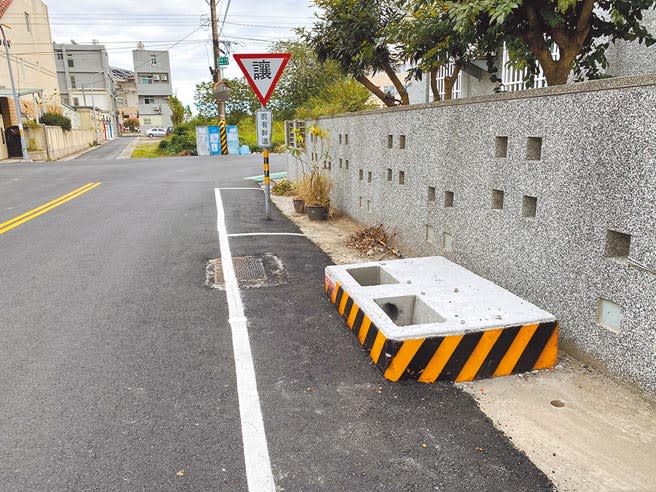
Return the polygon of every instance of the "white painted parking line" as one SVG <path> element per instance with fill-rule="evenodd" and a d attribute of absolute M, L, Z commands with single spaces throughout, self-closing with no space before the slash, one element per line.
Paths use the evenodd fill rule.
<path fill-rule="evenodd" d="M 265 232 L 261 232 L 257 233 L 240 233 L 228 234 L 228 237 L 236 237 L 259 236 L 299 236 L 303 237 L 305 235 L 301 233 L 279 233 L 273 232 L 269 233 Z"/>
<path fill-rule="evenodd" d="M 217 213 L 217 228 L 219 239 L 223 272 L 228 305 L 236 372 L 245 465 L 249 492 L 276 492 L 266 438 L 255 373 L 248 333 L 247 322 L 234 269 L 225 222 L 225 216 L 221 196 L 221 190 L 217 188 L 215 194 Z"/>

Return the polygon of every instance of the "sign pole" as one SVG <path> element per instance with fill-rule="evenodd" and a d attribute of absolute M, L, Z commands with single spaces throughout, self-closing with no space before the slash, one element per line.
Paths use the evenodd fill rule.
<path fill-rule="evenodd" d="M 270 164 L 269 160 L 270 154 L 268 145 L 263 145 L 263 165 L 264 185 L 265 207 L 265 220 L 271 220 L 270 180 Z M 262 110 L 265 111 L 266 110 L 266 106 L 262 105 Z"/>

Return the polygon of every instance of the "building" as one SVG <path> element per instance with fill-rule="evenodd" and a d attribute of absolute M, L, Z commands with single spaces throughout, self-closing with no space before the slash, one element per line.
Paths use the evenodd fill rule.
<path fill-rule="evenodd" d="M 118 119 L 121 126 L 125 129 L 127 120 L 139 118 L 139 103 L 135 75 L 134 71 L 112 67 L 110 73 L 114 84 L 116 96 Z"/>
<path fill-rule="evenodd" d="M 145 130 L 155 127 L 167 127 L 172 126 L 171 111 L 167 99 L 173 94 L 171 80 L 171 71 L 168 51 L 146 50 L 143 43 L 139 43 L 137 49 L 133 51 L 133 59 L 138 102 L 138 111 L 141 129 Z"/>
<path fill-rule="evenodd" d="M 54 49 L 57 73 L 62 102 L 76 108 L 83 107 L 94 107 L 100 112 L 111 115 L 109 129 L 109 138 L 115 137 L 117 125 L 116 120 L 116 107 L 113 81 L 110 75 L 110 70 L 106 48 L 94 41 L 92 44 L 82 45 L 73 42 L 69 44 L 54 44 Z"/>
<path fill-rule="evenodd" d="M 60 106 L 60 100 L 54 56 L 52 49 L 52 40 L 47 6 L 41 0 L 0 0 L 0 22 L 12 28 L 5 31 L 9 44 L 10 57 L 16 88 L 21 97 L 21 109 L 24 121 L 28 118 L 36 119 L 49 108 Z M 0 159 L 10 157 L 6 141 L 5 129 L 18 124 L 4 47 L 0 47 L 0 111 L 2 115 L 0 122 Z"/>

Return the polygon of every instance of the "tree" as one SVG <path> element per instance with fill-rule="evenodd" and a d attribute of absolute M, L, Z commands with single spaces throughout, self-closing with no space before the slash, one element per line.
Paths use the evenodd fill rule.
<path fill-rule="evenodd" d="M 392 29 L 394 39 L 398 41 L 401 55 L 403 59 L 412 63 L 412 67 L 408 72 L 409 76 L 421 81 L 423 73 L 430 73 L 430 84 L 434 101 L 440 101 L 437 79 L 438 69 L 453 63 L 453 69 L 444 78 L 444 100 L 452 99 L 453 88 L 463 67 L 479 55 L 476 45 L 478 41 L 478 34 L 474 28 L 462 32 L 454 31 L 455 21 L 449 14 L 449 2 L 442 0 L 399 0 L 399 7 L 410 13 Z"/>
<path fill-rule="evenodd" d="M 167 102 L 171 110 L 171 119 L 174 126 L 177 126 L 183 123 L 188 117 L 188 108 L 185 108 L 181 101 L 177 97 L 172 95 L 168 97 Z"/>
<path fill-rule="evenodd" d="M 124 121 L 125 128 L 126 126 L 130 132 L 134 132 L 136 129 L 140 127 L 140 123 L 139 119 L 135 118 L 130 118 Z"/>
<path fill-rule="evenodd" d="M 257 110 L 260 109 L 261 105 L 254 92 L 244 78 L 236 78 L 232 79 L 225 79 L 226 83 L 232 92 L 230 98 L 226 103 L 226 113 L 228 124 L 236 124 L 244 118 L 248 116 L 254 115 Z"/>
<path fill-rule="evenodd" d="M 399 57 L 388 38 L 390 29 L 406 14 L 396 3 L 384 0 L 314 0 L 314 3 L 320 10 L 311 31 L 301 31 L 302 38 L 310 44 L 320 61 L 335 60 L 339 65 L 343 73 L 351 75 L 388 106 L 399 104 L 409 104 L 407 90 L 396 74 L 394 67 L 400 62 Z M 368 79 L 369 73 L 385 72 L 397 90 L 400 100 L 384 92 Z"/>
<path fill-rule="evenodd" d="M 281 53 L 291 53 L 291 58 L 278 83 L 269 106 L 276 111 L 276 115 L 283 119 L 293 118 L 295 112 L 310 99 L 323 93 L 337 81 L 344 78 L 339 66 L 336 62 L 329 60 L 322 62 L 318 59 L 312 48 L 308 43 L 301 41 L 280 41 L 273 44 L 270 51 Z"/>
<path fill-rule="evenodd" d="M 512 64 L 518 68 L 527 68 L 530 80 L 537 74 L 539 61 L 549 85 L 565 84 L 573 70 L 577 80 L 602 76 L 607 64 L 605 52 L 611 42 L 620 40 L 645 42 L 648 46 L 656 41 L 641 23 L 643 11 L 654 7 L 656 1 L 651 0 L 470 0 L 466 2 L 449 2 L 449 13 L 455 21 L 455 28 L 460 33 L 476 30 L 479 36 L 479 47 L 489 51 L 493 48 L 492 41 L 497 48 L 505 42 Z M 554 45 L 558 48 L 556 56 L 551 53 Z"/>
<path fill-rule="evenodd" d="M 214 119 L 218 117 L 218 110 L 216 100 L 213 95 L 213 82 L 203 82 L 196 84 L 194 94 L 194 104 L 200 117 L 206 119 Z"/>
<path fill-rule="evenodd" d="M 295 116 L 298 119 L 314 119 L 323 115 L 332 115 L 341 113 L 359 111 L 375 108 L 375 105 L 368 102 L 371 95 L 369 91 L 353 79 L 337 80 L 320 95 L 311 98 L 305 102 L 305 104 L 298 109 Z"/>

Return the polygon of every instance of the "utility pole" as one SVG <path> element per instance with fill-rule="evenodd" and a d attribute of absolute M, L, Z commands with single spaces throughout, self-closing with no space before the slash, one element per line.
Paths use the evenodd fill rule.
<path fill-rule="evenodd" d="M 29 157 L 22 121 L 22 115 L 19 96 L 16 90 L 11 63 L 7 39 L 5 34 L 4 27 L 11 28 L 0 23 L 0 31 L 2 35 L 2 42 L 4 46 L 8 65 L 9 76 L 11 83 L 13 96 L 16 108 L 17 124 L 19 132 L 21 143 L 23 162 L 32 162 Z"/>
<path fill-rule="evenodd" d="M 222 81 L 221 69 L 219 65 L 219 58 L 221 54 L 218 28 L 217 7 L 218 0 L 208 0 L 210 5 L 211 20 L 212 38 L 214 61 L 213 80 L 215 85 Z M 219 119 L 221 121 L 225 120 L 225 103 L 222 101 L 217 101 L 217 104 Z"/>

